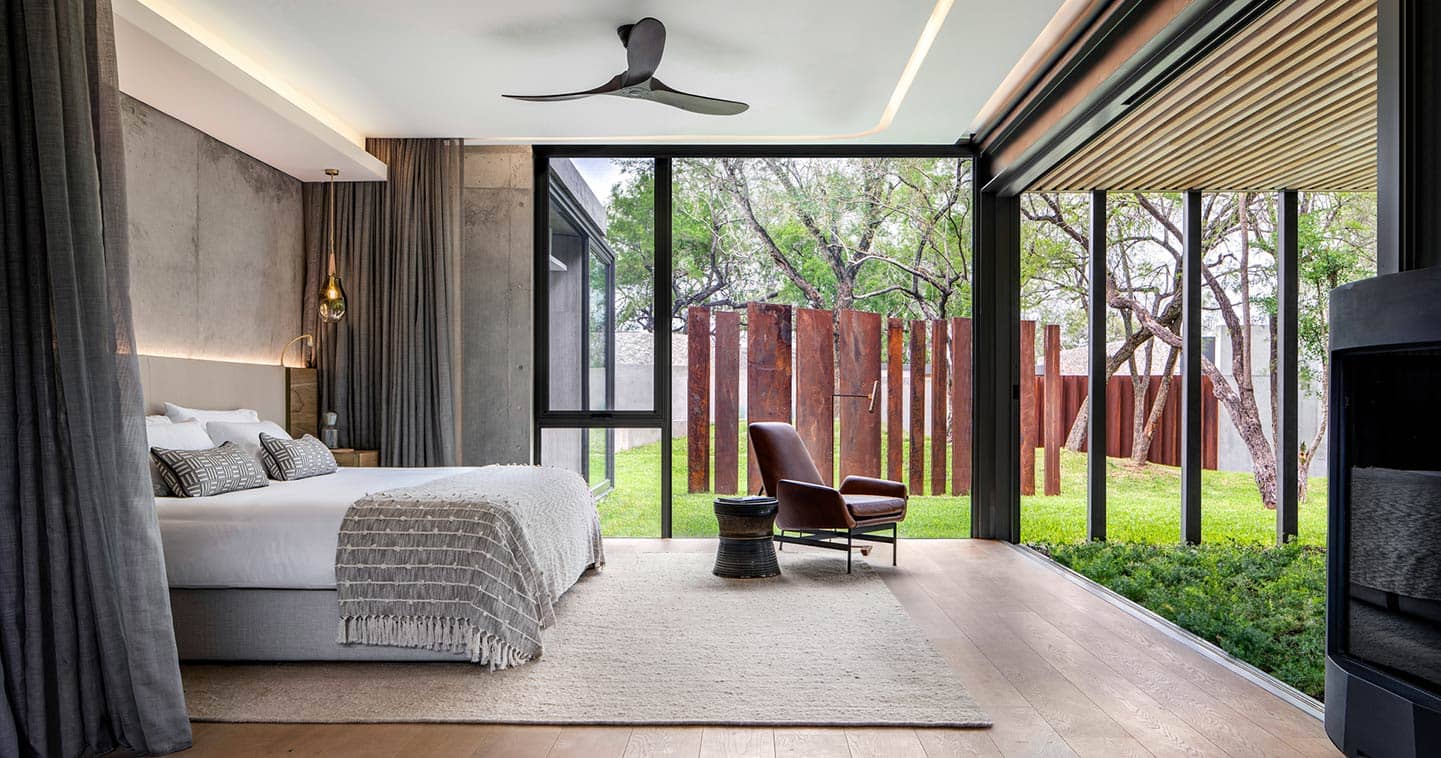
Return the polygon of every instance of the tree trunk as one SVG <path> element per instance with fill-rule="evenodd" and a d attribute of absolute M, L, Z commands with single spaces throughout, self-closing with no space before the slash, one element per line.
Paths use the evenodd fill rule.
<path fill-rule="evenodd" d="M 1142 432 L 1141 438 L 1133 448 L 1132 464 L 1137 465 L 1144 465 L 1148 459 L 1151 446 L 1168 402 L 1169 389 L 1172 382 L 1174 371 L 1179 358 L 1179 351 L 1174 348 L 1169 348 L 1164 371 L 1158 390 Z"/>
<path fill-rule="evenodd" d="M 1133 354 L 1129 362 L 1133 399 L 1132 430 L 1133 446 L 1131 456 L 1133 462 L 1137 461 L 1136 449 L 1143 437 L 1146 418 L 1146 395 L 1149 388 L 1152 365 L 1151 358 L 1154 343 L 1148 342 L 1146 346 L 1145 371 L 1140 371 Z M 1143 454 L 1139 459 L 1142 464 L 1146 460 Z M 1129 315 L 1126 319 L 1128 329 L 1130 320 Z"/>
<path fill-rule="evenodd" d="M 1107 361 L 1105 380 L 1097 385 L 1104 389 L 1120 365 L 1128 359 L 1140 345 L 1151 339 L 1152 335 L 1148 330 L 1143 328 L 1130 336 Z M 1066 439 L 1065 448 L 1073 452 L 1078 452 L 1087 432 L 1089 396 L 1090 386 L 1088 392 L 1083 399 L 1076 417 Z M 1159 323 L 1174 325 L 1180 318 L 1179 300 L 1173 300 L 1174 308 L 1169 305 L 1162 314 Z"/>
<path fill-rule="evenodd" d="M 1215 395 L 1224 406 L 1247 447 L 1253 462 L 1255 480 L 1264 505 L 1269 509 L 1275 509 L 1277 500 L 1276 459 L 1260 419 L 1253 393 L 1238 393 L 1211 360 L 1202 357 L 1203 373 L 1212 379 Z M 1179 350 L 1183 345 L 1180 336 L 1157 321 L 1155 317 L 1137 303 L 1113 291 L 1110 296 L 1114 306 L 1131 308 L 1141 321 L 1158 339 Z"/>

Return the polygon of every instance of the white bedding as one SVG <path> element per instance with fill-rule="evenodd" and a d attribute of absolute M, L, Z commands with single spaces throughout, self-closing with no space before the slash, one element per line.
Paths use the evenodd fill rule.
<path fill-rule="evenodd" d="M 335 473 L 292 482 L 273 481 L 266 487 L 201 498 L 156 498 L 169 585 L 176 588 L 235 588 L 334 589 L 337 535 L 348 506 L 365 495 L 388 489 L 418 485 L 475 469 L 455 467 L 451 468 L 342 468 Z"/>

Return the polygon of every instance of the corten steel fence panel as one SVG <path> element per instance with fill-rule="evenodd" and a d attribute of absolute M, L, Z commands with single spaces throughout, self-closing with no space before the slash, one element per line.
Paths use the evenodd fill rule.
<path fill-rule="evenodd" d="M 947 353 L 948 337 L 947 322 L 943 320 L 931 321 L 932 341 L 932 360 L 933 364 L 931 394 L 932 415 L 931 422 L 931 495 L 942 495 L 946 494 L 947 449 L 948 358 Z"/>
<path fill-rule="evenodd" d="M 747 422 L 766 421 L 791 422 L 792 360 L 792 308 L 788 305 L 750 303 L 747 307 Z M 748 445 L 748 468 L 747 491 L 754 494 L 762 489 L 762 480 L 753 454 Z"/>
<path fill-rule="evenodd" d="M 1049 496 L 1061 494 L 1060 450 L 1063 443 L 1062 387 L 1060 377 L 1060 329 L 1058 325 L 1046 325 L 1045 330 L 1045 404 L 1049 412 L 1045 429 L 1045 468 L 1044 493 Z"/>
<path fill-rule="evenodd" d="M 715 492 L 722 494 L 734 494 L 738 491 L 739 389 L 739 353 L 740 313 L 731 311 L 717 311 L 715 318 Z"/>
<path fill-rule="evenodd" d="M 687 486 L 689 494 L 709 491 L 710 441 L 711 354 L 710 308 L 691 306 L 687 311 L 687 344 L 688 348 L 687 373 Z"/>
<path fill-rule="evenodd" d="M 1117 375 L 1111 378 L 1107 385 L 1107 435 L 1106 456 L 1116 458 L 1130 458 L 1134 441 L 1134 395 L 1130 376 Z M 1175 391 L 1179 383 L 1179 375 L 1174 378 L 1147 458 L 1149 462 L 1170 466 L 1179 466 L 1179 404 Z M 1209 377 L 1203 377 L 1203 467 L 1210 470 L 1217 469 L 1219 408 L 1212 392 Z M 1087 377 L 1079 375 L 1062 375 L 1063 440 L 1068 434 L 1086 400 L 1087 390 Z M 1036 377 L 1033 396 L 1037 398 L 1035 411 L 1041 427 L 1045 428 L 1048 411 L 1044 398 L 1045 376 Z M 1158 395 L 1162 377 L 1151 376 L 1145 390 L 1145 407 L 1148 414 Z M 1080 450 L 1084 453 L 1088 446 L 1083 438 Z"/>
<path fill-rule="evenodd" d="M 890 317 L 887 321 L 887 341 L 886 422 L 886 478 L 895 481 L 903 481 L 904 437 L 903 407 L 905 394 L 904 381 L 904 322 L 900 319 Z"/>
<path fill-rule="evenodd" d="M 1022 320 L 1020 324 L 1019 338 L 1020 396 L 1020 432 L 1021 438 L 1020 461 L 1020 491 L 1022 496 L 1035 494 L 1035 449 L 1039 441 L 1037 412 L 1035 372 L 1035 342 L 1036 322 Z"/>
<path fill-rule="evenodd" d="M 971 320 L 967 318 L 954 318 L 951 322 L 951 411 L 952 461 L 952 495 L 966 495 L 970 493 L 972 466 L 972 352 L 973 336 Z"/>
<path fill-rule="evenodd" d="M 909 488 L 912 494 L 920 494 L 923 490 L 925 451 L 924 447 L 926 407 L 925 403 L 926 361 L 926 321 L 913 319 L 910 323 L 910 408 L 909 431 Z"/>
<path fill-rule="evenodd" d="M 795 339 L 796 425 L 825 483 L 832 484 L 834 479 L 835 406 L 835 346 L 833 316 L 831 311 L 798 308 L 795 312 Z"/>
<path fill-rule="evenodd" d="M 840 397 L 841 477 L 852 475 L 879 477 L 881 470 L 881 421 L 879 404 L 872 408 L 869 396 L 878 391 L 881 371 L 881 315 L 872 313 L 843 310 L 838 313 L 839 331 L 839 348 L 838 393 L 851 397 Z"/>

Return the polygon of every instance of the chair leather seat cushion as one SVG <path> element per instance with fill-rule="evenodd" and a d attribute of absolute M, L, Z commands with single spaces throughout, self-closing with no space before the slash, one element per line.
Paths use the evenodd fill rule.
<path fill-rule="evenodd" d="M 905 501 L 900 498 L 874 495 L 846 494 L 842 496 L 854 519 L 868 519 L 897 514 L 901 513 L 905 507 Z"/>

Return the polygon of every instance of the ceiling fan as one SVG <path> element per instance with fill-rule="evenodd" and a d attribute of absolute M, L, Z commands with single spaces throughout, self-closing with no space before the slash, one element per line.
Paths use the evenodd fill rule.
<path fill-rule="evenodd" d="M 743 102 L 703 96 L 675 90 L 653 76 L 660 62 L 665 46 L 665 27 L 658 19 L 646 17 L 633 24 L 623 25 L 617 29 L 621 41 L 627 52 L 627 70 L 600 86 L 590 90 L 546 95 L 502 95 L 508 98 L 539 102 L 547 102 L 579 99 L 596 95 L 607 95 L 648 100 L 693 112 L 709 115 L 735 115 L 746 111 L 749 106 Z"/>

